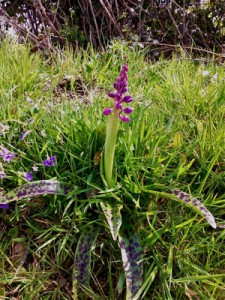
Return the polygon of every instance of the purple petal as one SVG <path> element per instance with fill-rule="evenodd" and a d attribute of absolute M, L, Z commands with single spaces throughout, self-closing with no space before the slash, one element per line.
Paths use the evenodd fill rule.
<path fill-rule="evenodd" d="M 126 73 L 129 69 L 127 64 L 124 64 L 122 68 L 122 71 L 123 69 Z"/>
<path fill-rule="evenodd" d="M 116 96 L 116 94 L 112 93 L 108 93 L 108 96 L 111 98 L 115 98 Z"/>
<path fill-rule="evenodd" d="M 122 102 L 121 104 L 120 102 L 116 104 L 115 107 L 118 109 L 122 109 Z"/>
<path fill-rule="evenodd" d="M 117 93 L 115 99 L 117 101 L 121 101 L 122 99 L 122 94 L 121 93 Z"/>
<path fill-rule="evenodd" d="M 28 130 L 24 130 L 20 136 L 20 140 L 24 140 L 25 138 L 29 133 L 29 131 Z"/>
<path fill-rule="evenodd" d="M 130 118 L 127 116 L 119 116 L 120 119 L 124 122 L 130 122 Z"/>
<path fill-rule="evenodd" d="M 32 175 L 33 171 L 29 171 L 31 172 L 25 172 L 25 176 L 26 180 L 31 181 L 33 180 L 33 176 Z"/>
<path fill-rule="evenodd" d="M 114 84 L 114 88 L 117 89 L 118 87 L 118 83 L 116 81 Z"/>
<path fill-rule="evenodd" d="M 9 205 L 7 204 L 0 204 L 0 209 L 8 209 L 9 207 Z"/>
<path fill-rule="evenodd" d="M 48 167 L 53 166 L 55 166 L 55 160 L 56 156 L 54 156 L 50 157 L 50 158 L 43 161 L 42 163 L 43 165 Z"/>
<path fill-rule="evenodd" d="M 123 102 L 128 103 L 132 102 L 133 100 L 131 96 L 128 95 L 123 98 Z"/>
<path fill-rule="evenodd" d="M 112 108 L 106 108 L 105 110 L 104 108 L 103 115 L 107 115 L 106 116 L 110 114 L 111 114 L 112 110 Z"/>
<path fill-rule="evenodd" d="M 121 89 L 121 93 L 126 93 L 127 92 L 127 88 L 125 87 Z"/>
<path fill-rule="evenodd" d="M 128 114 L 132 113 L 134 109 L 130 107 L 125 107 L 127 108 L 124 108 L 123 112 L 124 110 L 124 113 Z"/>

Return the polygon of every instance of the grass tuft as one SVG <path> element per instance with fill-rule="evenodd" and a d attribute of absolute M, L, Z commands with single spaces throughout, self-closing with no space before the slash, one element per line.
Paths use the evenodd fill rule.
<path fill-rule="evenodd" d="M 0 298 L 7 299 L 72 299 L 72 284 L 73 262 L 78 241 L 85 226 L 99 226 L 100 234 L 92 251 L 91 276 L 91 287 L 86 292 L 90 299 L 124 299 L 125 285 L 120 251 L 107 230 L 107 224 L 96 208 L 100 208 L 99 201 L 108 195 L 102 192 L 98 197 L 92 197 L 103 189 L 100 173 L 100 157 L 104 143 L 106 119 L 102 115 L 103 108 L 108 107 L 110 100 L 107 95 L 123 63 L 129 64 L 129 93 L 133 96 L 135 109 L 129 124 L 121 124 L 116 151 L 117 174 L 120 185 L 112 194 L 114 198 L 122 200 L 127 210 L 133 210 L 132 222 L 144 248 L 144 283 L 139 293 L 142 299 L 225 299 L 225 281 L 223 269 L 225 261 L 225 237 L 223 228 L 212 230 L 201 216 L 178 202 L 171 201 L 156 193 L 148 194 L 147 190 L 165 192 L 169 189 L 179 189 L 191 194 L 203 202 L 215 217 L 218 225 L 224 225 L 225 215 L 223 211 L 225 204 L 224 182 L 225 168 L 224 152 L 225 146 L 224 99 L 225 93 L 224 68 L 213 63 L 206 65 L 184 58 L 175 57 L 170 61 L 162 60 L 154 64 L 148 61 L 145 51 L 133 48 L 118 42 L 112 43 L 104 53 L 97 53 L 91 48 L 74 52 L 70 49 L 55 54 L 47 60 L 37 54 L 31 54 L 29 46 L 17 44 L 4 40 L 0 47 L 0 144 L 15 154 L 15 158 L 6 164 L 1 160 L 6 176 L 0 180 L 0 192 L 5 193 L 27 182 L 23 172 L 33 171 L 34 180 L 56 179 L 77 187 L 67 198 L 60 196 L 42 196 L 11 203 L 9 210 L 0 210 Z M 43 166 L 42 161 L 56 155 L 56 165 L 48 168 Z M 19 139 L 24 129 L 30 131 L 23 141 Z"/>

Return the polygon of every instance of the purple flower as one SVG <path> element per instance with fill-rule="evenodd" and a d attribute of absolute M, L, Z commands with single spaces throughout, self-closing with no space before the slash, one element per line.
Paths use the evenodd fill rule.
<path fill-rule="evenodd" d="M 130 120 L 131 119 L 127 116 L 126 115 L 122 116 L 119 116 L 122 121 L 125 122 L 129 122 Z"/>
<path fill-rule="evenodd" d="M 108 108 L 104 109 L 103 113 L 104 115 L 108 115 L 111 114 L 112 110 L 112 108 Z"/>
<path fill-rule="evenodd" d="M 9 207 L 9 205 L 7 204 L 0 204 L 0 209 L 8 209 Z"/>
<path fill-rule="evenodd" d="M 124 113 L 129 114 L 133 112 L 133 108 L 129 107 L 125 107 L 127 108 L 124 108 L 123 112 L 124 110 Z"/>
<path fill-rule="evenodd" d="M 128 71 L 128 67 L 125 63 L 122 68 L 119 76 L 114 84 L 114 89 L 115 87 L 116 92 L 107 94 L 109 97 L 114 99 L 114 106 L 113 108 L 111 107 L 104 109 L 103 114 L 107 116 L 108 115 L 109 115 L 114 111 L 118 111 L 118 117 L 124 122 L 129 122 L 130 118 L 126 115 L 122 115 L 123 113 L 128 114 L 130 114 L 133 110 L 132 108 L 128 107 L 123 108 L 121 103 L 129 103 L 133 101 L 132 97 L 128 95 L 123 95 L 127 92 L 128 88 L 128 77 L 127 73 Z"/>
<path fill-rule="evenodd" d="M 129 96 L 125 96 L 123 99 L 123 102 L 128 103 L 132 102 L 133 101 L 132 97 L 128 95 Z"/>
<path fill-rule="evenodd" d="M 48 167 L 53 166 L 55 166 L 55 162 L 56 156 L 51 156 L 50 158 L 43 161 L 42 163 L 43 165 Z"/>
<path fill-rule="evenodd" d="M 24 130 L 20 136 L 20 140 L 24 140 L 25 138 L 29 133 L 29 131 L 28 130 Z"/>
<path fill-rule="evenodd" d="M 1 146 L 0 148 L 1 148 L 0 156 L 2 157 L 4 162 L 8 162 L 13 159 L 15 155 L 7 149 L 5 147 Z"/>
<path fill-rule="evenodd" d="M 26 180 L 31 181 L 33 180 L 33 176 L 32 175 L 33 171 L 29 171 L 31 172 L 25 172 L 25 176 Z"/>
<path fill-rule="evenodd" d="M 30 104 L 33 103 L 33 100 L 29 97 L 27 95 L 26 100 L 26 101 L 30 103 Z"/>

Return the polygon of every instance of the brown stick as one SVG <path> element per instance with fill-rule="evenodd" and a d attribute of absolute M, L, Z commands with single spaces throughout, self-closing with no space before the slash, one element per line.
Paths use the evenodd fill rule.
<path fill-rule="evenodd" d="M 94 22 L 96 29 L 97 36 L 101 50 L 103 51 L 104 49 L 103 45 L 102 47 L 101 39 L 99 33 L 97 22 L 95 16 L 94 10 L 92 5 L 92 1 L 90 0 L 88 0 L 90 7 Z"/>
<path fill-rule="evenodd" d="M 99 0 L 101 4 L 106 12 L 108 16 L 114 25 L 117 30 L 117 32 L 118 32 L 120 36 L 122 36 L 122 32 L 119 27 L 114 17 L 109 11 L 108 9 L 102 0 Z M 106 0 L 107 4 L 109 5 L 108 1 Z"/>
<path fill-rule="evenodd" d="M 197 51 L 206 53 L 216 56 L 220 57 L 222 55 L 219 53 L 215 53 L 209 50 L 204 49 L 195 47 L 187 46 L 175 45 L 163 43 L 146 42 L 142 42 L 142 44 L 147 45 L 152 45 L 157 46 L 168 47 L 176 49 L 179 48 L 183 48 L 185 49 Z"/>
<path fill-rule="evenodd" d="M 37 36 L 18 24 L 17 20 L 9 16 L 6 11 L 2 8 L 0 8 L 0 16 L 9 24 L 14 28 L 15 28 L 17 32 L 18 32 L 23 36 L 26 38 L 28 38 L 33 42 L 37 43 L 38 39 Z"/>

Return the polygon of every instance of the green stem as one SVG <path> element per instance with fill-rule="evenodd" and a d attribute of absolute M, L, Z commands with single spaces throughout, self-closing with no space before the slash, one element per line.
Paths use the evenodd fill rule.
<path fill-rule="evenodd" d="M 110 189 L 113 185 L 113 177 L 112 179 L 113 172 L 114 156 L 115 152 L 115 148 L 117 137 L 117 136 L 119 125 L 118 111 L 117 110 L 113 110 L 111 114 L 108 117 L 108 121 L 106 131 L 106 137 L 104 153 L 104 167 L 105 179 L 108 186 Z"/>

